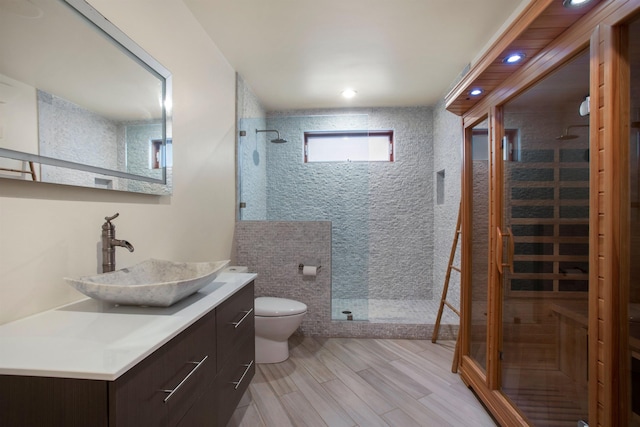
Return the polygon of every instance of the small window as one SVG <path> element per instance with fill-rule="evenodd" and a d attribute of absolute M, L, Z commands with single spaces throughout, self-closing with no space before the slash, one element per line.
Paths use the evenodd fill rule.
<path fill-rule="evenodd" d="M 167 138 L 164 163 L 162 158 L 163 150 L 163 143 L 162 139 L 150 140 L 150 169 L 159 169 L 166 166 L 171 168 L 172 164 L 172 140 Z"/>
<path fill-rule="evenodd" d="M 393 135 L 393 130 L 381 130 L 377 131 L 336 131 L 304 132 L 304 162 L 346 162 L 363 161 L 372 162 L 376 161 L 393 162 L 394 158 Z"/>
<path fill-rule="evenodd" d="M 163 140 L 151 140 L 150 161 L 150 169 L 159 169 L 162 162 L 162 150 Z"/>

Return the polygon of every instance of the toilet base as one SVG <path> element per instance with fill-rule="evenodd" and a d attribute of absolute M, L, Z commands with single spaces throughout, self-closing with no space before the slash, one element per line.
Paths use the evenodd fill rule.
<path fill-rule="evenodd" d="M 256 336 L 255 339 L 255 362 L 259 364 L 279 363 L 289 359 L 289 352 L 288 341 L 276 341 L 267 339 L 262 337 Z"/>

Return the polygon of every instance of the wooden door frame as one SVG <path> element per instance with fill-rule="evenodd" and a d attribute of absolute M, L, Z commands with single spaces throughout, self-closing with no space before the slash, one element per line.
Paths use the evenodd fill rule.
<path fill-rule="evenodd" d="M 590 335 L 590 377 L 598 379 L 589 383 L 590 409 L 590 422 L 606 425 L 628 425 L 631 408 L 629 384 L 630 361 L 628 356 L 629 336 L 628 313 L 629 289 L 629 193 L 629 149 L 628 142 L 630 115 L 630 73 L 627 46 L 627 27 L 624 22 L 611 25 L 602 22 L 593 32 L 591 39 L 591 93 L 598 94 L 592 103 L 592 113 L 590 117 L 591 149 L 593 159 L 591 184 L 593 188 L 590 203 L 593 207 L 590 220 L 595 223 L 590 238 L 590 245 L 598 249 L 591 254 L 590 263 L 596 267 L 590 273 L 590 313 L 589 323 Z"/>
<path fill-rule="evenodd" d="M 499 352 L 501 348 L 502 330 L 493 326 L 502 324 L 502 289 L 500 277 L 494 261 L 496 244 L 495 228 L 501 221 L 502 195 L 501 180 L 496 182 L 495 176 L 502 173 L 502 154 L 501 143 L 504 132 L 502 121 L 502 108 L 493 106 L 486 111 L 473 115 L 468 115 L 463 118 L 464 134 L 462 177 L 462 241 L 461 264 L 462 268 L 461 319 L 460 333 L 461 339 L 461 360 L 459 371 L 463 381 L 475 391 L 494 416 L 501 424 L 511 426 L 528 424 L 523 416 L 511 403 L 499 388 L 501 371 L 500 367 Z M 473 127 L 485 120 L 488 122 L 489 163 L 489 225 L 488 259 L 488 269 L 487 334 L 486 349 L 487 370 L 486 374 L 470 355 L 470 339 L 471 317 L 472 249 L 471 240 L 464 237 L 471 235 L 473 226 L 472 219 L 473 214 L 471 201 L 473 189 L 472 147 Z"/>

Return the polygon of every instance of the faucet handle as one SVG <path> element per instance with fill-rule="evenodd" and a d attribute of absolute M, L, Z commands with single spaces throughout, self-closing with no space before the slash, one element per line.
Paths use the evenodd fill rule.
<path fill-rule="evenodd" d="M 108 223 L 109 222 L 114 219 L 118 217 L 119 215 L 119 213 L 115 213 L 113 216 L 109 217 L 105 217 L 105 219 Z"/>

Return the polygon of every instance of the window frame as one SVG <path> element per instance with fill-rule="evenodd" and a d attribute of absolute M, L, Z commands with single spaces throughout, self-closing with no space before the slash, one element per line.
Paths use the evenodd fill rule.
<path fill-rule="evenodd" d="M 304 163 L 322 163 L 324 162 L 309 161 L 308 154 L 308 144 L 310 138 L 327 138 L 377 136 L 385 136 L 388 138 L 389 146 L 389 159 L 387 160 L 374 161 L 368 160 L 370 162 L 388 162 L 393 163 L 395 160 L 395 148 L 394 131 L 390 129 L 384 130 L 355 130 L 323 131 L 304 131 Z M 341 161 L 326 161 L 330 163 L 338 163 Z"/>

